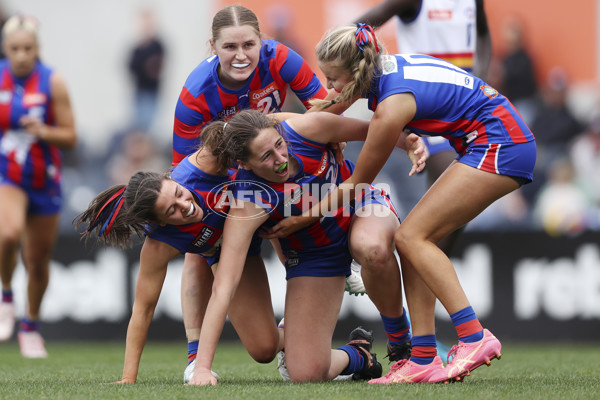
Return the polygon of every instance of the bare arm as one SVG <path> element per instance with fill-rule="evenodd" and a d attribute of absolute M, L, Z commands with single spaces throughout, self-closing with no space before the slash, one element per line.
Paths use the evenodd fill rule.
<path fill-rule="evenodd" d="M 486 81 L 492 54 L 492 49 L 491 36 L 484 7 L 484 0 L 476 0 L 476 26 L 477 38 L 475 60 L 473 74 Z"/>
<path fill-rule="evenodd" d="M 268 218 L 268 214 L 262 210 L 263 215 L 257 217 L 257 207 L 254 203 L 237 201 L 238 206 L 231 208 L 225 224 L 220 259 L 215 273 L 212 292 L 202 324 L 194 373 L 189 385 L 217 385 L 217 380 L 211 373 L 211 368 L 218 343 L 225 322 L 228 309 L 239 283 L 252 237 L 257 228 Z"/>
<path fill-rule="evenodd" d="M 311 209 L 299 216 L 288 217 L 281 221 L 271 229 L 272 234 L 264 237 L 270 238 L 287 236 L 296 231 L 309 225 L 324 214 L 324 210 L 335 210 L 343 205 L 343 199 L 352 198 L 355 194 L 355 186 L 359 184 L 368 184 L 373 182 L 387 160 L 401 135 L 406 124 L 414 118 L 416 111 L 416 103 L 412 94 L 403 93 L 390 96 L 382 101 L 378 106 L 369 125 L 367 137 L 360 153 L 352 176 Z M 414 164 L 411 175 L 415 168 Z M 346 190 L 347 195 L 343 196 Z"/>
<path fill-rule="evenodd" d="M 122 379 L 119 383 L 134 383 L 137 377 L 140 360 L 147 337 L 147 333 L 157 304 L 166 274 L 168 262 L 179 254 L 178 250 L 167 244 L 147 237 L 140 253 L 140 268 L 137 280 L 134 304 L 127 332 L 124 365 Z"/>
<path fill-rule="evenodd" d="M 366 139 L 369 125 L 369 122 L 365 120 L 339 116 L 328 112 L 315 112 L 310 114 L 303 114 L 297 117 L 289 119 L 287 122 L 292 128 L 302 135 L 308 138 L 322 143 L 333 142 L 362 141 Z"/>
<path fill-rule="evenodd" d="M 38 137 L 43 140 L 62 148 L 67 149 L 75 147 L 77 141 L 77 137 L 74 124 L 74 119 L 69 96 L 65 83 L 61 75 L 55 72 L 50 79 L 50 84 L 52 96 L 51 102 L 56 123 L 55 126 L 46 125 L 39 118 L 27 115 L 21 117 L 20 122 L 26 131 Z"/>
<path fill-rule="evenodd" d="M 420 0 L 386 0 L 373 7 L 364 14 L 357 18 L 354 22 L 366 23 L 374 27 L 378 27 L 382 25 L 395 15 L 401 15 L 414 10 L 417 11 L 420 4 Z"/>

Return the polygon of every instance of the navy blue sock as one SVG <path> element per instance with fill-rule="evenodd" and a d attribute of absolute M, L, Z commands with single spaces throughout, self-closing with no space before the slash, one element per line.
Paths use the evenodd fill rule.
<path fill-rule="evenodd" d="M 362 370 L 364 366 L 364 358 L 357 349 L 352 346 L 348 345 L 342 345 L 336 349 L 343 351 L 347 353 L 349 357 L 349 363 L 347 367 L 339 375 L 349 375 Z"/>
<path fill-rule="evenodd" d="M 7 289 L 9 290 L 2 290 L 2 297 L 1 301 L 5 303 L 12 303 L 13 301 L 13 293 L 11 289 Z"/>
<path fill-rule="evenodd" d="M 402 344 L 411 338 L 410 331 L 410 323 L 407 317 L 406 309 L 403 309 L 403 314 L 399 317 L 393 318 L 387 317 L 382 314 L 380 314 L 389 343 L 396 345 Z"/>
<path fill-rule="evenodd" d="M 40 325 L 40 321 L 38 320 L 30 320 L 26 318 L 23 318 L 20 323 L 19 328 L 20 332 L 30 332 L 39 331 Z"/>
<path fill-rule="evenodd" d="M 467 343 L 477 342 L 483 338 L 483 329 L 474 311 L 471 306 L 469 306 L 450 315 L 452 321 L 456 329 L 460 341 Z"/>
<path fill-rule="evenodd" d="M 430 364 L 434 359 L 437 354 L 436 341 L 436 335 L 421 335 L 419 336 L 414 336 L 412 339 L 412 353 L 409 361 L 415 362 L 416 364 L 425 365 Z"/>

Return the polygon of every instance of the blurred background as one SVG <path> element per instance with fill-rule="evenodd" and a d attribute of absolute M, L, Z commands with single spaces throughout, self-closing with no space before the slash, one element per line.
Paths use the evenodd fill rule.
<path fill-rule="evenodd" d="M 284 42 L 303 56 L 324 82 L 315 62 L 314 47 L 325 31 L 336 25 L 351 22 L 379 0 L 250 0 L 246 1 L 130 0 L 79 1 L 75 0 L 0 0 L 1 20 L 15 13 L 31 14 L 40 20 L 41 58 L 64 75 L 71 95 L 80 142 L 77 149 L 65 153 L 64 189 L 65 203 L 61 221 L 61 235 L 53 259 L 50 283 L 42 308 L 43 330 L 46 339 L 123 339 L 130 312 L 140 247 L 125 251 L 83 245 L 71 222 L 96 194 L 115 183 L 125 183 L 137 169 L 165 170 L 170 166 L 173 116 L 180 89 L 191 70 L 210 54 L 208 42 L 213 14 L 226 5 L 241 4 L 257 13 L 265 36 Z M 487 81 L 512 101 L 535 133 L 539 148 L 534 183 L 496 202 L 468 226 L 451 257 L 478 315 L 495 334 L 510 339 L 597 340 L 600 334 L 600 19 L 600 0 L 580 0 L 569 4 L 556 0 L 487 0 L 485 4 L 494 52 Z M 182 258 L 171 264 L 150 338 L 184 338 L 179 293 Z M 377 329 L 378 314 L 367 298 L 346 297 L 341 316 L 342 336 L 350 325 L 361 321 Z M 392 195 L 404 216 L 425 190 L 425 177 L 412 177 L 393 187 Z M 283 268 L 274 257 L 267 256 L 275 313 L 282 316 L 285 285 Z M 25 271 L 19 265 L 14 284 L 17 307 L 23 312 L 25 299 Z M 394 22 L 388 22 L 379 30 L 389 52 L 395 54 Z M 377 177 L 380 183 L 396 181 L 403 172 L 390 165 Z M 370 118 L 364 104 L 353 107 L 346 115 Z M 454 340 L 452 328 L 441 322 L 440 333 Z M 353 160 L 361 147 L 350 145 L 345 155 Z M 234 336 L 231 327 L 223 335 Z"/>

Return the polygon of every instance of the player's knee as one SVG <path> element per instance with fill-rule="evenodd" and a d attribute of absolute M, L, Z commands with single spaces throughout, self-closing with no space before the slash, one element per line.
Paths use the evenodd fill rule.
<path fill-rule="evenodd" d="M 401 253 L 404 253 L 410 249 L 410 236 L 401 226 L 396 232 L 394 236 L 394 240 L 397 251 Z"/>
<path fill-rule="evenodd" d="M 328 380 L 328 368 L 324 368 L 316 369 L 311 370 L 307 368 L 302 368 L 300 371 L 290 372 L 290 379 L 293 383 L 316 382 L 322 382 Z"/>
<path fill-rule="evenodd" d="M 23 230 L 18 227 L 4 226 L 0 230 L 0 248 L 4 251 L 8 251 L 13 250 L 19 247 L 20 241 L 22 237 Z"/>
<path fill-rule="evenodd" d="M 277 345 L 266 344 L 268 345 L 258 346 L 247 350 L 249 354 L 257 363 L 268 363 L 272 362 L 275 358 L 277 353 Z"/>
<path fill-rule="evenodd" d="M 394 249 L 391 243 L 387 243 L 383 241 L 365 241 L 356 246 L 353 250 L 352 253 L 357 261 L 365 268 L 377 268 L 380 266 L 385 265 L 390 258 L 394 256 Z"/>

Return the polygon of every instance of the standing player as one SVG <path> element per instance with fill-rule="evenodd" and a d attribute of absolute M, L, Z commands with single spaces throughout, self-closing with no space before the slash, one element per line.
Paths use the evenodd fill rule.
<path fill-rule="evenodd" d="M 491 59 L 491 39 L 484 7 L 484 0 L 385 0 L 360 17 L 356 21 L 379 27 L 394 16 L 397 23 L 397 44 L 399 52 L 403 54 L 421 53 L 443 59 L 485 80 Z M 425 137 L 429 152 L 428 164 L 426 169 L 428 186 L 431 186 L 448 166 L 457 156 L 456 152 L 444 137 Z M 449 255 L 458 236 L 464 228 L 460 228 L 439 243 L 440 248 Z"/>
<path fill-rule="evenodd" d="M 403 129 L 407 128 L 417 133 L 448 138 L 459 155 L 410 212 L 395 234 L 395 242 L 400 257 L 404 277 L 418 275 L 426 284 L 418 286 L 406 284 L 405 288 L 413 330 L 411 359 L 397 362 L 386 376 L 371 383 L 436 382 L 458 380 L 493 358 L 500 358 L 501 345 L 497 338 L 481 325 L 463 290 L 450 260 L 436 245 L 439 241 L 474 218 L 493 202 L 532 180 L 536 156 L 536 143 L 533 135 L 516 110 L 507 99 L 480 79 L 445 61 L 425 55 L 382 55 L 382 46 L 371 27 L 364 24 L 334 28 L 317 44 L 317 59 L 330 87 L 340 92 L 334 102 L 349 105 L 362 96 L 367 98 L 369 108 L 374 111 L 365 143 L 358 158 L 354 174 L 317 206 L 299 216 L 286 218 L 272 229 L 282 238 L 314 221 L 314 216 L 339 205 L 345 190 L 353 192 L 356 184 L 371 182 L 383 167 Z M 448 312 L 458 334 L 459 344 L 450 351 L 455 356 L 444 369 L 435 364 L 436 351 L 434 310 L 436 297 Z M 330 101 L 317 101 L 314 108 L 327 108 Z"/>
<path fill-rule="evenodd" d="M 311 99 L 325 99 L 328 93 L 306 62 L 293 50 L 273 40 L 262 40 L 258 19 L 252 11 L 240 5 L 233 5 L 220 10 L 213 18 L 210 45 L 214 55 L 201 62 L 189 75 L 181 92 L 175 111 L 173 141 L 173 165 L 177 164 L 187 155 L 193 152 L 201 141 L 200 135 L 202 127 L 213 120 L 227 119 L 242 109 L 254 109 L 266 114 L 280 111 L 289 86 L 307 108 Z M 210 296 L 212 276 L 207 275 L 210 271 L 199 256 L 186 253 L 182 279 L 182 302 L 183 316 L 186 332 L 190 366 L 195 356 L 203 316 L 197 310 L 197 304 L 205 304 Z M 350 275 L 350 288 L 365 292 L 359 276 Z"/>
<path fill-rule="evenodd" d="M 38 25 L 31 16 L 12 16 L 4 25 L 2 46 L 7 59 L 0 61 L 0 222 L 0 273 L 2 284 L 2 301 L 0 305 L 0 341 L 11 338 L 15 322 L 15 313 L 11 283 L 20 247 L 24 265 L 28 274 L 28 304 L 25 317 L 21 320 L 18 338 L 22 355 L 29 358 L 42 358 L 48 356 L 39 330 L 40 308 L 49 278 L 49 261 L 58 234 L 59 212 L 62 204 L 61 189 L 61 150 L 74 147 L 77 139 L 69 96 L 63 78 L 39 60 Z"/>

